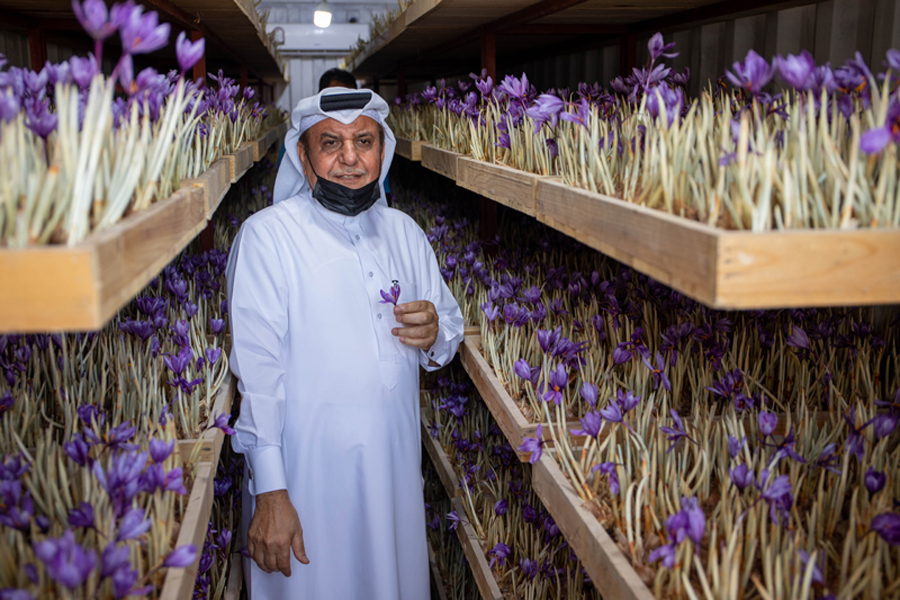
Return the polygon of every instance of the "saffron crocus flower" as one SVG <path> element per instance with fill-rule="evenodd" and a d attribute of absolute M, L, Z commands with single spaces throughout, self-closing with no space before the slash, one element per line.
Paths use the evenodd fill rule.
<path fill-rule="evenodd" d="M 84 90 L 88 89 L 93 78 L 100 72 L 96 60 L 92 54 L 88 56 L 84 58 L 76 56 L 72 56 L 69 61 L 69 67 L 73 79 L 80 89 Z"/>
<path fill-rule="evenodd" d="M 92 550 L 86 549 L 75 542 L 72 530 L 67 530 L 61 538 L 49 538 L 43 541 L 34 543 L 34 554 L 44 563 L 48 576 L 58 583 L 72 590 L 82 585 L 87 579 L 98 563 L 96 553 Z"/>
<path fill-rule="evenodd" d="M 508 503 L 505 499 L 501 499 L 495 503 L 494 507 L 494 511 L 496 515 L 500 516 L 505 515 L 508 509 Z"/>
<path fill-rule="evenodd" d="M 884 414 L 876 417 L 873 424 L 873 429 L 877 438 L 881 439 L 890 435 L 896 428 L 898 423 L 898 419 L 897 415 L 891 414 Z"/>
<path fill-rule="evenodd" d="M 119 524 L 119 528 L 115 541 L 120 542 L 137 538 L 150 529 L 152 522 L 150 519 L 146 519 L 144 509 L 136 508 L 127 512 Z"/>
<path fill-rule="evenodd" d="M 450 531 L 456 531 L 459 525 L 463 520 L 455 509 L 446 515 L 450 523 L 448 527 Z"/>
<path fill-rule="evenodd" d="M 530 581 L 534 579 L 538 572 L 538 566 L 537 562 L 527 558 L 520 560 L 520 568 L 523 575 Z"/>
<path fill-rule="evenodd" d="M 798 91 L 805 91 L 810 89 L 811 79 L 816 70 L 815 59 L 808 51 L 804 50 L 798 55 L 788 55 L 786 58 L 778 56 L 775 61 L 782 79 Z"/>
<path fill-rule="evenodd" d="M 175 46 L 177 58 L 182 75 L 194 66 L 203 56 L 205 49 L 205 39 L 200 39 L 195 42 L 188 41 L 183 30 L 177 37 Z"/>
<path fill-rule="evenodd" d="M 82 4 L 76 0 L 72 0 L 72 9 L 77 19 L 86 32 L 96 41 L 100 41 L 104 40 L 116 32 L 116 24 L 109 21 L 108 17 L 109 15 L 106 3 L 102 0 L 85 0 Z"/>
<path fill-rule="evenodd" d="M 529 460 L 530 464 L 535 464 L 540 458 L 544 442 L 542 438 L 542 425 L 538 424 L 535 437 L 534 438 L 528 437 L 524 438 L 523 443 L 518 448 L 519 451 L 524 452 L 530 452 L 531 456 Z"/>
<path fill-rule="evenodd" d="M 23 589 L 13 588 L 4 588 L 0 590 L 0 600 L 34 600 L 34 597 L 27 591 Z"/>
<path fill-rule="evenodd" d="M 506 558 L 510 555 L 511 551 L 510 547 L 505 544 L 500 542 L 486 554 L 492 557 L 488 567 L 492 568 L 495 562 L 501 567 L 505 566 Z"/>
<path fill-rule="evenodd" d="M 651 372 L 654 382 L 654 390 L 658 389 L 661 382 L 663 388 L 670 392 L 672 392 L 671 383 L 665 372 L 665 360 L 660 352 L 657 352 L 656 357 L 656 365 L 651 364 L 647 358 L 642 356 L 642 360 L 645 365 Z"/>
<path fill-rule="evenodd" d="M 764 412 L 760 412 L 758 416 L 758 423 L 760 431 L 764 438 L 770 436 L 775 430 L 778 423 L 778 418 L 776 414 Z"/>
<path fill-rule="evenodd" d="M 545 402 L 553 401 L 556 405 L 560 405 L 564 397 L 563 393 L 568 383 L 568 373 L 563 365 L 559 365 L 557 368 L 550 372 L 550 380 L 546 390 L 544 392 L 542 397 Z"/>
<path fill-rule="evenodd" d="M 864 478 L 865 485 L 868 491 L 872 496 L 883 489 L 886 483 L 886 476 L 884 472 L 875 471 L 872 467 L 869 467 Z"/>
<path fill-rule="evenodd" d="M 396 280 L 391 287 L 388 292 L 381 290 L 380 293 L 383 299 L 379 302 L 382 304 L 392 304 L 396 306 L 398 302 L 399 298 L 401 292 L 399 284 Z"/>
<path fill-rule="evenodd" d="M 167 459 L 174 450 L 175 442 L 174 440 L 168 441 L 152 439 L 149 443 L 149 452 L 150 456 L 155 463 L 161 463 Z"/>
<path fill-rule="evenodd" d="M 110 577 L 118 570 L 128 565 L 129 557 L 129 547 L 126 545 L 121 545 L 113 541 L 106 546 L 102 553 L 100 563 L 100 572 L 101 580 Z"/>
<path fill-rule="evenodd" d="M 787 345 L 798 349 L 811 350 L 809 337 L 805 331 L 795 325 L 792 328 L 791 334 L 785 339 Z"/>
<path fill-rule="evenodd" d="M 188 365 L 193 361 L 193 352 L 190 346 L 186 345 L 179 350 L 178 355 L 168 355 L 164 357 L 164 364 L 176 375 L 180 376 Z"/>
<path fill-rule="evenodd" d="M 571 433 L 575 435 L 594 437 L 596 438 L 599 434 L 602 427 L 602 419 L 599 413 L 590 410 L 581 421 L 582 429 L 572 429 Z"/>
<path fill-rule="evenodd" d="M 81 527 L 91 529 L 95 526 L 94 512 L 93 507 L 89 502 L 81 502 L 79 507 L 72 510 L 68 518 L 68 524 L 73 527 Z"/>
<path fill-rule="evenodd" d="M 178 547 L 169 554 L 163 562 L 163 566 L 167 568 L 186 568 L 193 564 L 197 557 L 197 547 L 193 545 L 183 545 Z"/>
<path fill-rule="evenodd" d="M 94 460 L 89 456 L 90 446 L 80 433 L 74 433 L 70 441 L 64 444 L 63 448 L 67 455 L 80 466 L 91 466 Z"/>
<path fill-rule="evenodd" d="M 605 474 L 609 476 L 609 486 L 612 494 L 617 495 L 620 489 L 618 476 L 616 470 L 617 463 L 611 462 L 605 462 L 592 466 L 591 472 L 600 471 L 601 474 Z"/>
<path fill-rule="evenodd" d="M 753 474 L 749 469 L 745 463 L 729 469 L 729 475 L 733 484 L 737 487 L 739 491 L 742 491 L 752 483 L 753 479 Z"/>
<path fill-rule="evenodd" d="M 584 383 L 580 392 L 582 398 L 593 408 L 596 404 L 598 396 L 598 390 L 597 386 L 591 383 Z"/>
<path fill-rule="evenodd" d="M 777 477 L 765 488 L 765 484 L 769 476 L 768 470 L 763 470 L 756 487 L 761 490 L 761 498 L 769 504 L 770 512 L 770 517 L 773 521 L 777 521 L 780 516 L 782 523 L 786 522 L 790 514 L 790 509 L 793 503 L 793 497 L 790 479 L 789 475 L 781 475 Z"/>
<path fill-rule="evenodd" d="M 900 515 L 893 513 L 884 513 L 873 518 L 870 527 L 871 530 L 876 532 L 885 542 L 892 546 L 900 546 Z"/>
<path fill-rule="evenodd" d="M 870 130 L 863 134 L 860 139 L 860 149 L 868 154 L 876 154 L 880 152 L 891 142 L 895 143 L 900 142 L 900 101 L 892 97 L 888 109 L 887 117 L 884 125 Z"/>
<path fill-rule="evenodd" d="M 15 399 L 7 389 L 0 399 L 0 419 L 6 412 L 11 411 L 15 403 Z"/>
<path fill-rule="evenodd" d="M 732 67 L 734 73 L 726 70 L 726 76 L 735 87 L 741 88 L 754 96 L 758 95 L 769 82 L 774 74 L 775 70 L 775 66 L 771 64 L 751 49 L 748 53 L 743 63 L 735 62 Z"/>
<path fill-rule="evenodd" d="M 130 12 L 122 15 L 123 21 L 119 29 L 123 52 L 129 55 L 151 53 L 165 46 L 168 42 L 170 30 L 170 25 L 166 23 L 159 24 L 157 12 L 151 12 L 143 14 L 143 6 L 134 6 Z"/>
<path fill-rule="evenodd" d="M 546 94 L 541 94 L 536 100 L 534 104 L 526 110 L 526 114 L 535 121 L 535 135 L 539 132 L 543 124 L 549 120 L 551 127 L 556 127 L 558 122 L 559 115 L 565 106 L 565 102 L 557 96 Z"/>
<path fill-rule="evenodd" d="M 214 366 L 221 356 L 222 352 L 222 348 L 207 348 L 205 351 L 206 358 L 210 366 Z"/>
<path fill-rule="evenodd" d="M 658 32 L 652 36 L 648 42 L 648 49 L 652 60 L 654 61 L 661 56 L 669 58 L 673 58 L 678 56 L 679 52 L 666 52 L 675 47 L 675 42 L 665 44 L 663 36 L 660 32 Z"/>
<path fill-rule="evenodd" d="M 739 453 L 744 446 L 746 442 L 746 437 L 744 437 L 740 440 L 729 434 L 727 441 L 728 451 L 731 458 L 736 458 Z"/>
<path fill-rule="evenodd" d="M 667 435 L 667 440 L 671 442 L 671 444 L 666 453 L 670 453 L 681 439 L 685 439 L 694 442 L 687 434 L 683 422 L 675 409 L 670 409 L 670 414 L 674 422 L 675 427 L 664 426 L 660 426 L 660 431 Z"/>

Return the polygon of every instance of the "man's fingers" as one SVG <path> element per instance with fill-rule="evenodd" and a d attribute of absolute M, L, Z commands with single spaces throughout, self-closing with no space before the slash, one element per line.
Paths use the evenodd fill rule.
<path fill-rule="evenodd" d="M 305 551 L 305 547 L 301 529 L 294 537 L 292 541 L 292 548 L 295 556 L 299 562 L 306 565 L 310 563 Z"/>
<path fill-rule="evenodd" d="M 286 577 L 291 577 L 291 572 L 290 549 L 288 546 L 282 546 L 278 548 L 277 557 L 277 562 L 278 566 L 277 570 L 281 572 Z"/>
<path fill-rule="evenodd" d="M 417 327 L 395 328 L 392 332 L 395 336 L 413 339 L 425 339 L 434 333 L 429 326 L 415 326 Z"/>
<path fill-rule="evenodd" d="M 417 348 L 423 350 L 428 350 L 432 346 L 434 342 L 434 338 L 420 339 L 400 337 L 400 342 L 405 345 Z"/>
<path fill-rule="evenodd" d="M 396 316 L 397 321 L 406 325 L 424 325 L 431 324 L 437 321 L 437 317 L 435 313 L 424 311 L 422 312 L 414 312 L 404 313 Z"/>
<path fill-rule="evenodd" d="M 433 304 L 425 299 L 421 301 L 415 301 L 407 303 L 397 304 L 394 310 L 395 315 L 431 311 L 435 311 Z"/>

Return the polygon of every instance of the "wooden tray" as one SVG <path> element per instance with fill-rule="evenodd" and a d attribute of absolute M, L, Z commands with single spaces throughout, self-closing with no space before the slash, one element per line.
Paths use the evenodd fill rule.
<path fill-rule="evenodd" d="M 430 571 L 432 582 L 432 596 L 431 600 L 448 600 L 447 597 L 442 576 L 439 568 L 437 564 L 433 550 L 429 541 L 426 540 L 428 547 L 428 552 Z"/>
<path fill-rule="evenodd" d="M 242 566 L 243 558 L 240 553 L 235 552 L 231 554 L 230 561 L 230 565 L 228 578 L 224 595 L 224 600 L 239 600 L 243 586 L 243 573 Z"/>
<path fill-rule="evenodd" d="M 395 154 L 412 161 L 421 161 L 421 148 L 425 142 L 417 140 L 410 140 L 405 138 L 397 137 L 396 140 L 396 145 Z"/>
<path fill-rule="evenodd" d="M 234 183 L 240 179 L 254 163 L 253 155 L 254 153 L 253 149 L 254 145 L 252 142 L 245 142 L 238 147 L 233 154 L 229 155 L 231 172 L 231 182 Z"/>
<path fill-rule="evenodd" d="M 587 509 L 573 487 L 547 451 L 534 466 L 532 473 L 532 485 L 544 506 L 550 513 L 566 539 L 581 561 L 588 574 L 602 592 L 604 597 L 622 600 L 653 600 L 654 596 L 634 570 L 630 562 L 622 553 L 593 514 Z"/>
<path fill-rule="evenodd" d="M 538 183 L 537 219 L 711 307 L 729 309 L 754 309 L 895 303 L 900 299 L 900 229 L 874 229 L 847 231 L 800 231 L 755 233 L 724 230 L 599 194 L 565 185 L 556 181 L 543 180 Z"/>
<path fill-rule="evenodd" d="M 480 194 L 490 199 L 531 216 L 535 216 L 537 201 L 537 193 L 538 181 L 544 179 L 559 179 L 543 177 L 505 166 L 492 164 L 474 159 L 467 156 L 460 156 L 457 162 L 457 185 Z"/>
<path fill-rule="evenodd" d="M 183 463 L 188 463 L 197 443 L 202 445 L 197 460 L 202 463 L 209 462 L 217 463 L 225 437 L 221 430 L 214 428 L 208 428 L 201 435 L 199 439 L 178 440 L 177 447 Z M 229 374 L 226 380 L 219 389 L 206 427 L 220 414 L 230 414 L 237 388 L 237 379 L 233 374 Z"/>
<path fill-rule="evenodd" d="M 456 532 L 482 597 L 486 600 L 502 600 L 503 596 L 490 568 L 479 540 L 468 520 L 464 518 L 466 514 L 464 505 L 460 498 L 451 498 L 453 509 L 460 515 L 461 519 Z"/>
<path fill-rule="evenodd" d="M 422 443 L 434 466 L 448 496 L 452 498 L 462 496 L 463 493 L 460 487 L 459 480 L 446 454 L 440 444 L 439 441 L 431 437 L 428 431 L 428 422 L 424 415 L 421 417 L 422 439 Z"/>
<path fill-rule="evenodd" d="M 202 230 L 206 222 L 206 204 L 202 189 L 181 188 L 170 197 L 124 219 L 112 227 L 94 234 L 75 247 L 49 246 L 0 250 L 0 332 L 86 331 L 99 329 L 129 301 Z"/>
<path fill-rule="evenodd" d="M 204 196 L 206 206 L 205 210 L 206 218 L 211 218 L 229 190 L 231 185 L 231 175 L 233 159 L 229 154 L 215 160 L 206 171 L 195 179 L 187 179 L 182 181 L 182 187 L 201 189 Z"/>
<path fill-rule="evenodd" d="M 482 354 L 480 336 L 467 336 L 460 346 L 461 363 L 488 407 L 501 430 L 522 462 L 528 462 L 531 453 L 518 451 L 525 437 L 535 437 L 538 423 L 530 423 L 522 413 Z M 542 437 L 545 441 L 545 447 L 552 447 L 552 439 L 550 433 L 545 426 Z M 580 422 L 567 422 L 567 429 L 580 428 Z"/>
<path fill-rule="evenodd" d="M 457 164 L 458 158 L 464 155 L 453 152 L 437 148 L 428 144 L 424 144 L 421 148 L 421 164 L 425 167 L 455 181 L 457 178 Z"/>

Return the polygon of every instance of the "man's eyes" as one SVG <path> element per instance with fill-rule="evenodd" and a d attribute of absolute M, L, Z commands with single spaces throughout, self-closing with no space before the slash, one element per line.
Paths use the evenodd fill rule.
<path fill-rule="evenodd" d="M 341 145 L 337 140 L 329 139 L 321 142 L 322 148 L 329 149 L 333 149 Z M 356 140 L 356 143 L 362 146 L 367 147 L 371 146 L 374 141 L 370 138 L 360 138 Z"/>

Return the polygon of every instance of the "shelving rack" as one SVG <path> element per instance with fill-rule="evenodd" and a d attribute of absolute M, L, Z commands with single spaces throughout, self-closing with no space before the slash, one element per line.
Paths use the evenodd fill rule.
<path fill-rule="evenodd" d="M 96 233 L 74 247 L 51 246 L 0 250 L 0 278 L 5 284 L 0 289 L 0 332 L 82 331 L 99 329 L 142 289 L 205 228 L 228 190 L 268 148 L 286 132 L 287 125 L 283 124 L 265 133 L 259 140 L 242 145 L 235 153 L 218 158 L 200 178 L 186 181 L 172 196 L 124 219 L 113 227 Z"/>

